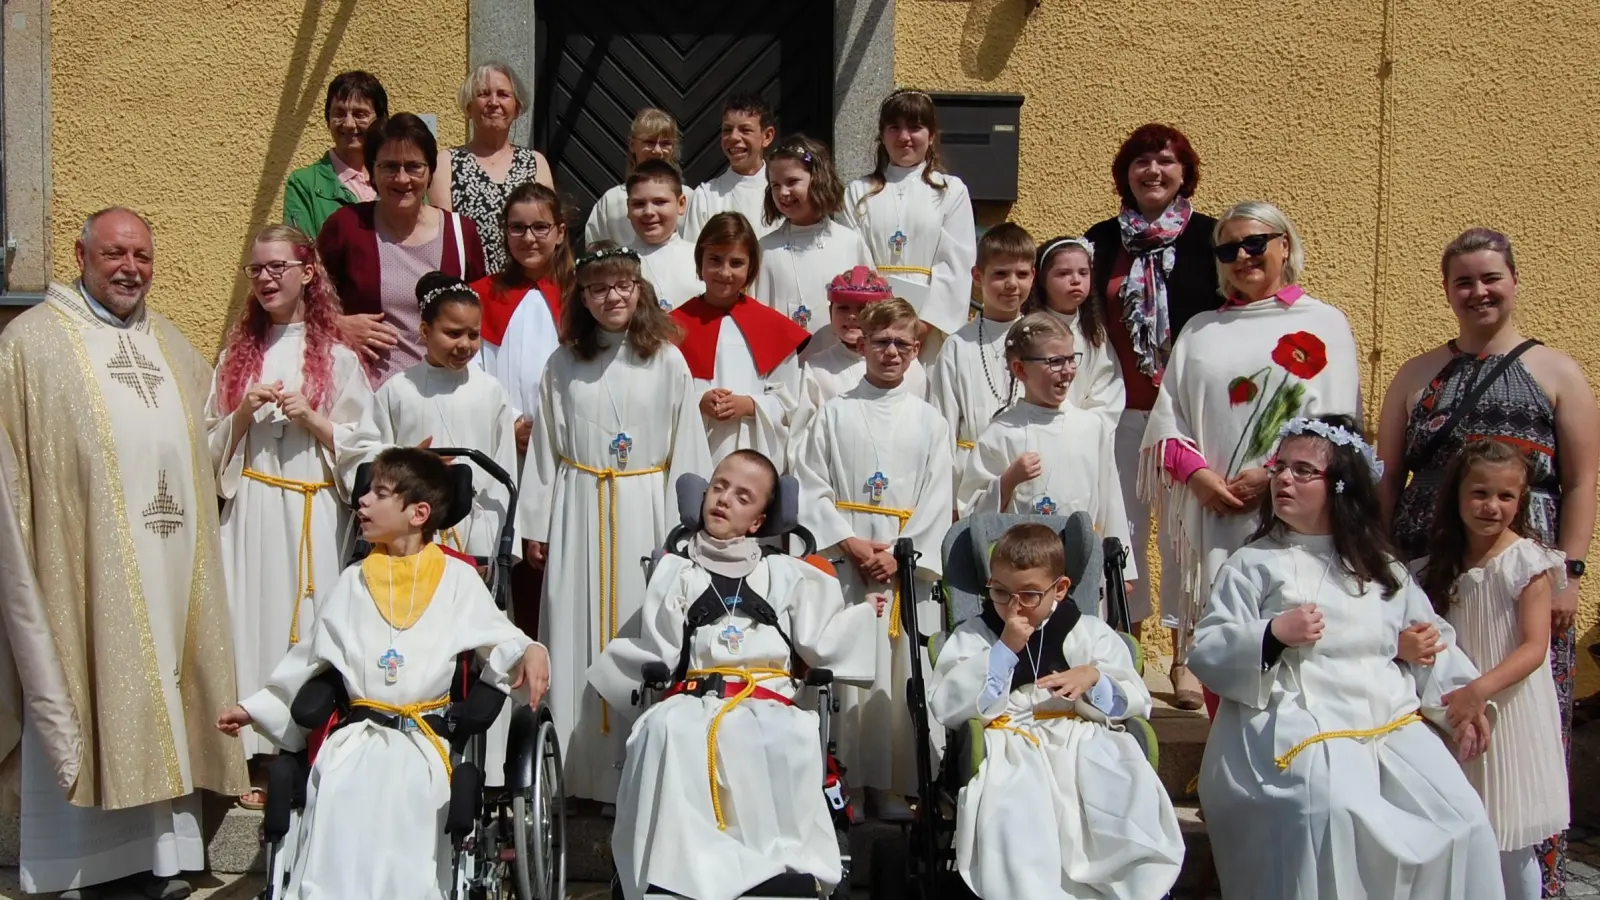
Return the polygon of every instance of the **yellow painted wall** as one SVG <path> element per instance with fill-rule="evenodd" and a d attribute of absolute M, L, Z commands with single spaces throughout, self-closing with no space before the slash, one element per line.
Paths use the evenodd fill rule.
<path fill-rule="evenodd" d="M 1009 216 L 1040 237 L 1079 232 L 1117 210 L 1109 164 L 1124 136 L 1145 121 L 1167 121 L 1187 133 L 1203 159 L 1197 208 L 1213 214 L 1242 199 L 1263 198 L 1281 205 L 1296 221 L 1308 246 L 1307 290 L 1345 310 L 1370 367 L 1363 374 L 1368 417 L 1374 425 L 1383 391 L 1401 362 L 1455 334 L 1437 270 L 1440 249 L 1465 227 L 1479 223 L 1506 230 L 1518 244 L 1522 329 L 1579 359 L 1593 384 L 1600 384 L 1600 317 L 1593 313 L 1591 278 L 1600 249 L 1593 213 L 1600 205 L 1590 118 L 1600 106 L 1600 76 L 1591 63 L 1600 46 L 1600 5 L 1586 0 L 1551 0 L 1533 8 L 1484 0 L 1230 0 L 1216 3 L 1170 0 L 1110 4 L 1047 0 L 1028 18 L 1023 0 L 898 0 L 895 15 L 896 83 L 936 90 L 1015 92 L 1026 96 L 1022 110 L 1020 196 Z M 1600 583 L 1590 578 L 1580 613 L 1581 646 L 1594 641 Z M 1587 653 L 1580 653 L 1582 693 L 1600 686 Z"/>
<path fill-rule="evenodd" d="M 151 302 L 205 352 L 215 352 L 230 311 L 245 296 L 240 267 L 254 229 L 281 219 L 283 184 L 292 169 L 315 160 L 330 144 L 322 114 L 326 84 L 338 72 L 359 68 L 375 73 L 388 91 L 391 112 L 437 113 L 441 145 L 461 143 L 466 131 L 454 97 L 466 69 L 467 0 L 209 0 L 140 0 L 57 0 L 51 4 L 52 263 L 59 281 L 76 277 L 72 248 L 84 216 L 112 204 L 130 205 L 152 219 L 157 229 L 157 262 Z"/>

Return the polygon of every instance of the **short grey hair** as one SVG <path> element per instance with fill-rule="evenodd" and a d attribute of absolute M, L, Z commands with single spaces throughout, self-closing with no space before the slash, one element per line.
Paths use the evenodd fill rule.
<path fill-rule="evenodd" d="M 152 247 L 155 243 L 155 230 L 150 220 L 142 214 L 128 207 L 118 205 L 99 210 L 91 214 L 85 219 L 80 232 L 79 241 L 87 245 L 91 239 L 93 228 L 101 218 L 109 214 L 117 212 L 127 213 L 139 219 L 145 226 L 151 237 Z"/>
<path fill-rule="evenodd" d="M 518 75 L 508 64 L 498 61 L 490 61 L 481 64 L 474 69 L 463 82 L 458 92 L 458 106 L 464 114 L 479 92 L 486 84 L 490 75 L 497 73 L 503 76 L 510 82 L 514 99 L 517 105 L 516 117 L 520 117 L 528 108 L 527 100 L 528 90 Z"/>
<path fill-rule="evenodd" d="M 1286 285 L 1298 283 L 1304 271 L 1305 259 L 1304 245 L 1292 220 L 1279 208 L 1270 202 L 1257 200 L 1241 202 L 1231 207 L 1219 217 L 1212 236 L 1213 245 L 1219 242 L 1222 230 L 1228 222 L 1242 219 L 1258 222 L 1277 232 L 1284 234 L 1288 245 L 1288 251 L 1283 268 L 1282 276 Z M 1230 285 L 1228 279 L 1228 265 L 1217 261 L 1219 291 L 1226 296 Z"/>

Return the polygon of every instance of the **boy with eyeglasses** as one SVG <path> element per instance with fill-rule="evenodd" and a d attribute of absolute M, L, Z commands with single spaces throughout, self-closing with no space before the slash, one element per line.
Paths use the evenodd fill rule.
<path fill-rule="evenodd" d="M 910 666 L 907 641 L 915 637 L 901 633 L 899 604 L 925 600 L 941 573 L 940 552 L 953 510 L 948 426 L 932 405 L 901 386 L 920 349 L 918 316 L 907 300 L 893 299 L 868 305 L 859 316 L 865 360 L 864 381 L 825 404 L 809 424 L 794 455 L 801 490 L 800 517 L 826 555 L 846 558 L 838 573 L 847 602 L 867 602 L 870 593 L 895 590 L 897 571 L 891 548 L 898 537 L 909 537 L 920 551 L 916 597 L 894 597 L 892 613 L 879 621 L 877 667 L 872 689 L 840 688 L 840 755 L 853 783 L 865 787 L 880 819 L 903 822 L 911 815 L 904 796 L 916 793 L 915 743 L 904 694 Z"/>
<path fill-rule="evenodd" d="M 672 164 L 662 160 L 649 160 L 641 163 L 626 180 L 628 219 L 636 236 L 630 246 L 639 253 L 642 276 L 653 285 L 660 307 L 669 312 L 705 291 L 704 285 L 697 275 L 693 244 L 678 235 L 678 226 L 686 205 L 681 174 Z"/>
<path fill-rule="evenodd" d="M 977 244 L 977 262 L 972 271 L 972 280 L 981 292 L 981 314 L 950 336 L 945 342 L 930 373 L 929 399 L 950 424 L 955 466 L 953 477 L 958 479 L 969 454 L 983 430 L 997 415 L 1016 403 L 1020 384 L 1009 374 L 1005 352 L 1006 333 L 1016 319 L 1033 286 L 1036 244 L 1025 229 L 1008 221 L 987 230 Z"/>
<path fill-rule="evenodd" d="M 988 597 L 979 615 L 958 626 L 939 653 L 929 704 L 931 716 L 945 728 L 958 729 L 975 719 L 983 722 L 984 761 L 959 795 L 955 847 L 957 868 L 978 898 L 1043 898 L 1102 897 L 1136 900 L 1164 896 L 1178 878 L 1184 852 L 1183 839 L 1168 795 L 1135 738 L 1118 725 L 1127 718 L 1149 715 L 1153 702 L 1124 640 L 1100 619 L 1083 615 L 1067 595 L 1070 587 L 1061 535 L 1045 525 L 1030 522 L 1008 529 L 990 551 Z"/>

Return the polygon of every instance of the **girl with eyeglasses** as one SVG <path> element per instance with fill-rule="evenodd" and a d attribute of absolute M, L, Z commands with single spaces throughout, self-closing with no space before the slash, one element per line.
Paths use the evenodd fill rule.
<path fill-rule="evenodd" d="M 1273 473 L 1251 540 L 1220 567 L 1188 659 L 1198 677 L 1221 696 L 1198 782 L 1222 894 L 1231 898 L 1444 898 L 1496 900 L 1504 896 L 1496 839 L 1483 805 L 1456 761 L 1472 760 L 1502 740 L 1482 708 L 1462 715 L 1451 698 L 1480 674 L 1456 643 L 1454 632 L 1389 548 L 1379 513 L 1377 483 L 1382 467 L 1351 416 L 1322 415 L 1286 421 L 1269 467 Z M 1398 660 L 1402 638 L 1418 625 L 1437 630 L 1439 645 L 1429 665 Z"/>
<path fill-rule="evenodd" d="M 576 283 L 562 305 L 562 345 L 551 355 L 539 386 L 539 403 L 521 479 L 517 526 L 526 543 L 525 559 L 546 569 L 538 632 L 551 648 L 551 708 L 566 757 L 566 789 L 569 795 L 614 804 L 626 737 L 626 722 L 585 685 L 587 668 L 640 610 L 646 587 L 639 561 L 663 545 L 677 514 L 673 488 L 681 474 L 709 475 L 712 467 L 690 368 L 674 343 L 678 331 L 642 275 L 637 252 L 609 242 L 593 243 L 576 262 Z"/>
<path fill-rule="evenodd" d="M 646 107 L 636 114 L 631 124 L 624 181 L 607 190 L 595 203 L 584 230 L 584 239 L 587 244 L 609 241 L 623 247 L 631 245 L 637 238 L 628 216 L 628 195 L 625 180 L 645 160 L 661 160 L 678 165 L 681 140 L 679 125 L 670 113 L 654 107 Z"/>
<path fill-rule="evenodd" d="M 206 404 L 208 441 L 223 507 L 220 522 L 223 569 L 232 619 L 236 677 L 242 696 L 256 691 L 292 646 L 309 631 L 319 603 L 335 585 L 342 567 L 349 509 L 346 501 L 356 468 L 378 438 L 370 421 L 374 397 L 359 359 L 340 339 L 338 302 L 311 238 L 289 225 L 273 225 L 257 233 L 244 271 L 250 290 L 244 311 L 226 339 Z M 241 805 L 258 810 L 264 803 L 265 770 L 252 772 L 255 787 L 241 799 Z M 271 745 L 252 733 L 243 738 L 247 757 L 273 753 Z"/>
<path fill-rule="evenodd" d="M 1123 506 L 1113 444 L 1113 430 L 1105 417 L 1073 406 L 1066 400 L 1082 359 L 1069 328 L 1054 313 L 1031 313 L 1011 326 L 1003 340 L 1009 388 L 1021 384 L 1021 400 L 1003 409 L 982 431 L 960 477 L 956 508 L 963 517 L 987 512 L 1067 516 L 1080 510 L 1089 514 L 1100 534 L 1129 543 L 1128 517 Z M 1131 560 L 1124 575 L 1130 581 L 1138 576 Z"/>
<path fill-rule="evenodd" d="M 1198 708 L 1203 701 L 1184 663 L 1193 628 L 1219 566 L 1248 538 L 1270 479 L 1264 463 L 1282 425 L 1293 417 L 1333 413 L 1360 415 L 1359 374 L 1356 345 L 1343 312 L 1308 295 L 1298 284 L 1305 253 L 1292 222 L 1274 205 L 1256 200 L 1234 206 L 1223 215 L 1215 230 L 1215 265 L 1226 303 L 1219 309 L 1194 315 L 1176 341 L 1143 437 L 1138 474 L 1139 495 L 1160 516 L 1162 533 L 1170 543 L 1172 559 L 1163 566 L 1163 582 L 1174 581 L 1177 592 L 1169 605 L 1163 591 L 1163 624 L 1174 629 L 1174 686 L 1183 707 Z"/>

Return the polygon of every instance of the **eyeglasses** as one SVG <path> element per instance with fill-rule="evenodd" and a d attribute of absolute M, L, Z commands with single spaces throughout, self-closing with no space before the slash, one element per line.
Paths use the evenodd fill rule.
<path fill-rule="evenodd" d="M 274 281 L 280 280 L 291 268 L 299 267 L 306 264 L 300 261 L 291 261 L 276 260 L 263 264 L 249 264 L 242 267 L 243 272 L 250 280 L 259 277 L 264 271 Z"/>
<path fill-rule="evenodd" d="M 1270 242 L 1277 238 L 1284 237 L 1284 233 L 1273 233 L 1269 234 L 1254 234 L 1239 240 L 1226 243 L 1215 246 L 1213 251 L 1217 260 L 1223 263 L 1232 263 L 1236 260 L 1241 248 L 1248 257 L 1258 257 L 1262 255 Z"/>
<path fill-rule="evenodd" d="M 908 354 L 916 347 L 916 341 L 908 341 L 891 338 L 877 338 L 869 340 L 869 345 L 875 352 L 882 353 L 892 351 L 897 354 Z"/>
<path fill-rule="evenodd" d="M 1047 357 L 1020 357 L 1021 361 L 1042 363 L 1049 372 L 1061 372 L 1070 368 L 1075 369 L 1079 366 L 1083 353 L 1077 352 L 1072 354 Z"/>
<path fill-rule="evenodd" d="M 512 237 L 521 238 L 525 237 L 531 233 L 536 239 L 542 240 L 549 236 L 555 227 L 554 223 L 543 222 L 533 224 L 509 223 L 507 227 L 508 234 Z"/>
<path fill-rule="evenodd" d="M 373 112 L 362 112 L 336 111 L 329 114 L 328 119 L 329 124 L 341 124 L 349 122 L 363 128 L 372 124 L 377 117 Z"/>
<path fill-rule="evenodd" d="M 621 297 L 627 297 L 632 293 L 637 283 L 632 279 L 621 279 L 611 283 L 593 283 L 582 287 L 588 299 L 595 301 L 603 300 L 614 291 Z"/>
<path fill-rule="evenodd" d="M 1274 478 L 1287 472 L 1296 483 L 1307 483 L 1325 477 L 1326 471 L 1304 462 L 1285 463 L 1277 461 L 1273 461 L 1265 468 Z"/>
<path fill-rule="evenodd" d="M 402 171 L 407 175 L 413 178 L 419 178 L 425 176 L 430 169 L 425 162 L 414 162 L 400 163 L 391 161 L 379 163 L 375 167 L 379 175 L 386 178 L 396 178 Z"/>
<path fill-rule="evenodd" d="M 987 593 L 992 603 L 998 606 L 1006 606 L 1014 603 L 1022 609 L 1034 609 L 1041 605 L 1047 593 L 1046 591 L 1014 591 L 990 581 L 986 586 Z"/>

